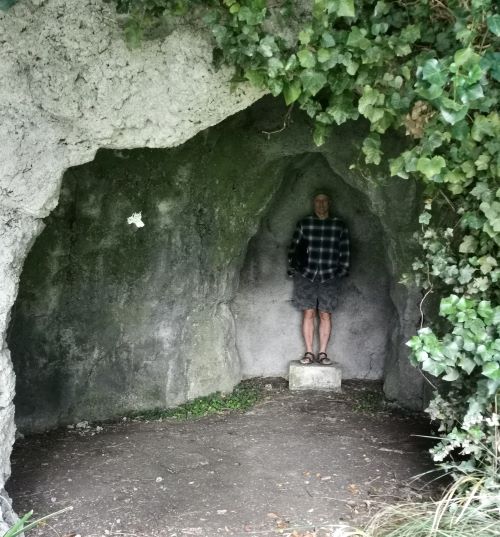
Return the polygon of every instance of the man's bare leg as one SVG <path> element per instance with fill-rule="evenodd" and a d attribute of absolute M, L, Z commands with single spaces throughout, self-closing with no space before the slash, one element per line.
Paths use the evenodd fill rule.
<path fill-rule="evenodd" d="M 319 330 L 319 340 L 320 344 L 319 353 L 326 353 L 326 351 L 331 333 L 331 313 L 327 312 L 320 311 L 319 314 L 320 319 Z"/>
<path fill-rule="evenodd" d="M 313 352 L 314 325 L 314 321 L 316 312 L 314 309 L 307 309 L 303 311 L 303 321 L 302 328 L 304 341 L 306 349 L 306 352 Z"/>

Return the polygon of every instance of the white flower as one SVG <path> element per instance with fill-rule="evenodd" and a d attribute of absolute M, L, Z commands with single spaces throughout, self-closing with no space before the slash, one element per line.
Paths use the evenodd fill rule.
<path fill-rule="evenodd" d="M 137 213 L 133 213 L 127 220 L 127 223 L 136 225 L 136 227 L 140 228 L 145 226 L 143 225 L 145 225 L 142 220 L 142 213 L 141 212 Z"/>

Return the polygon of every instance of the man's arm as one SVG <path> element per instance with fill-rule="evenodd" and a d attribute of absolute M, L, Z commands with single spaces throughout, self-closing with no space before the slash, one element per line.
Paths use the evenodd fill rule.
<path fill-rule="evenodd" d="M 348 229 L 345 225 L 341 234 L 339 246 L 339 267 L 337 272 L 337 276 L 344 277 L 348 275 L 350 266 L 350 245 Z"/>
<path fill-rule="evenodd" d="M 288 267 L 287 274 L 290 276 L 294 274 L 296 270 L 296 253 L 297 247 L 299 243 L 303 236 L 302 229 L 300 222 L 297 225 L 290 244 L 288 250 Z"/>

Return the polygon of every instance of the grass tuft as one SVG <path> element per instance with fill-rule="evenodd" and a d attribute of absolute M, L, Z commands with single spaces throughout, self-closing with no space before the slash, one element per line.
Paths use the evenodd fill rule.
<path fill-rule="evenodd" d="M 263 396 L 262 388 L 256 384 L 249 381 L 242 381 L 230 394 L 223 394 L 219 392 L 203 397 L 200 397 L 174 408 L 167 409 L 161 408 L 134 412 L 127 415 L 132 419 L 153 421 L 169 418 L 179 420 L 187 420 L 213 414 L 230 411 L 242 411 L 247 410 L 255 405 Z"/>
<path fill-rule="evenodd" d="M 464 476 L 449 487 L 441 499 L 437 501 L 404 503 L 385 507 L 376 513 L 364 529 L 356 529 L 348 527 L 339 527 L 334 533 L 335 537 L 500 537 L 500 495 L 484 489 L 484 477 L 476 476 Z"/>

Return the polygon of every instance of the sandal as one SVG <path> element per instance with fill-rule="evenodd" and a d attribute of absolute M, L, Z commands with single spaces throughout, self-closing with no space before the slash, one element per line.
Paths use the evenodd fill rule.
<path fill-rule="evenodd" d="M 305 352 L 303 357 L 300 359 L 300 363 L 306 365 L 314 363 L 314 354 L 311 352 Z"/>
<path fill-rule="evenodd" d="M 318 354 L 318 358 L 317 362 L 322 365 L 331 365 L 332 363 L 332 361 L 330 360 L 325 352 L 321 352 Z"/>

